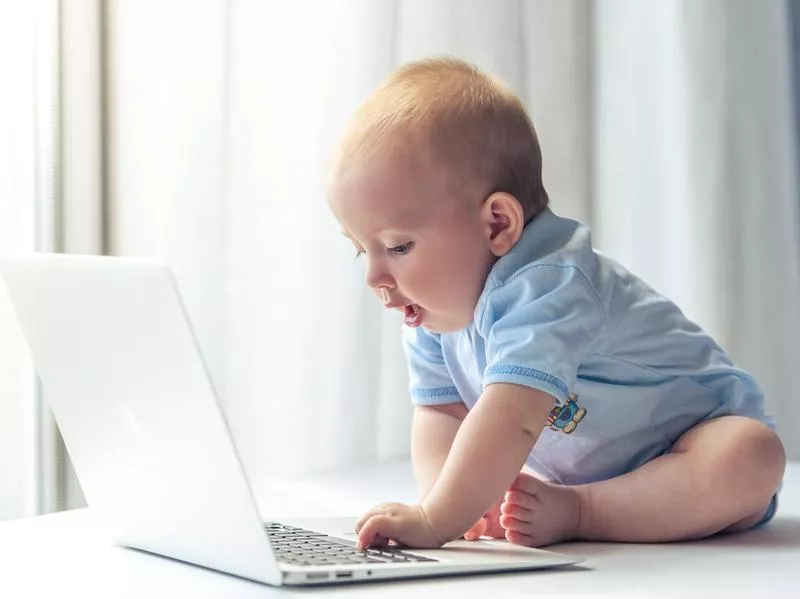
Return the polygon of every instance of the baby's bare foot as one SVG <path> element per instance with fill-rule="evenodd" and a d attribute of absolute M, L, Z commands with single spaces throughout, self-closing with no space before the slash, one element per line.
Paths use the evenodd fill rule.
<path fill-rule="evenodd" d="M 548 483 L 523 473 L 519 475 L 507 493 L 501 508 L 500 524 L 506 529 L 506 540 L 516 544 L 534 547 L 544 546 L 576 538 L 580 530 L 582 510 L 582 497 L 579 488 Z"/>

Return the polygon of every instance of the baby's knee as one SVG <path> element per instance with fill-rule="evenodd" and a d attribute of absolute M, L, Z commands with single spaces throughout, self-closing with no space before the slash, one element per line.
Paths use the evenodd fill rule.
<path fill-rule="evenodd" d="M 772 429 L 760 422 L 751 419 L 751 424 L 748 428 L 748 434 L 741 440 L 749 449 L 753 460 L 758 469 L 763 472 L 768 488 L 777 488 L 784 475 L 786 463 L 786 456 L 783 444 L 776 432 Z"/>
<path fill-rule="evenodd" d="M 739 416 L 724 416 L 701 423 L 686 433 L 674 449 L 679 453 L 687 453 L 693 456 L 692 462 L 700 469 L 714 474 L 713 478 L 725 488 L 742 487 L 750 493 L 769 498 L 782 481 L 786 460 L 783 444 L 774 430 L 757 420 Z"/>
<path fill-rule="evenodd" d="M 741 417 L 730 417 L 735 419 L 730 426 L 726 453 L 733 476 L 743 480 L 749 488 L 764 495 L 767 502 L 780 484 L 784 474 L 786 459 L 783 443 L 774 430 L 757 420 Z"/>

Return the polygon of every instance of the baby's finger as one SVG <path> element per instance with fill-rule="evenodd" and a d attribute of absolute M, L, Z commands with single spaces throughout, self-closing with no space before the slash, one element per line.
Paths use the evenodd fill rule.
<path fill-rule="evenodd" d="M 373 514 L 372 510 L 364 514 L 356 521 L 355 528 L 355 533 L 359 533 L 364 524 Z"/>
<path fill-rule="evenodd" d="M 502 539 L 505 535 L 505 531 L 499 522 L 500 514 L 499 512 L 492 517 L 487 519 L 487 529 L 482 535 L 497 539 Z"/>
<path fill-rule="evenodd" d="M 366 521 L 373 516 L 379 514 L 385 513 L 387 503 L 382 503 L 375 506 L 367 511 L 358 519 L 356 523 L 355 528 L 357 534 Z"/>
<path fill-rule="evenodd" d="M 365 521 L 358 532 L 358 536 L 356 545 L 358 549 L 364 549 L 368 547 L 382 547 L 386 545 L 389 539 L 393 537 L 393 528 L 391 519 L 383 515 L 373 515 Z"/>
<path fill-rule="evenodd" d="M 488 527 L 488 520 L 484 517 L 479 520 L 473 527 L 464 534 L 464 539 L 470 541 L 476 540 L 485 534 Z"/>

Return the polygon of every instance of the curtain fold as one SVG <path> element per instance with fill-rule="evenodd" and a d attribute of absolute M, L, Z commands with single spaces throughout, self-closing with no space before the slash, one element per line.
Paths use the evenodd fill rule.
<path fill-rule="evenodd" d="M 18 5 L 0 4 L 2 53 L 11 63 L 0 63 L 0 71 L 10 84 L 0 110 L 1 137 L 8 145 L 0 155 L 0 250 L 4 253 L 46 252 L 103 253 L 103 146 L 101 0 L 39 0 Z M 0 396 L 0 438 L 5 442 L 0 450 L 3 478 L 0 484 L 0 518 L 39 514 L 86 505 L 56 425 L 46 404 L 46 390 L 41 387 L 8 299 L 2 291 L 0 312 L 3 328 Z"/>
<path fill-rule="evenodd" d="M 35 247 L 36 164 L 35 111 L 35 13 L 33 4 L 0 3 L 0 72 L 9 91 L 0 95 L 0 253 L 7 254 L 32 251 Z M 0 279 L 0 520 L 36 513 L 38 504 L 35 387 L 35 375 L 22 333 L 18 326 L 4 285 Z"/>
<path fill-rule="evenodd" d="M 0 253 L 10 254 L 57 250 L 60 245 L 62 163 L 61 78 L 61 6 L 57 0 L 38 0 L 24 4 L 0 3 L 0 73 L 8 86 L 0 102 Z M 0 284 L 0 389 L 0 519 L 47 513 L 63 507 L 66 457 L 56 426 L 42 397 L 41 390 L 25 341 L 4 287 Z"/>
<path fill-rule="evenodd" d="M 51 251 L 79 254 L 106 254 L 105 149 L 105 74 L 103 68 L 104 50 L 104 17 L 102 0 L 60 0 L 59 21 L 59 149 L 59 177 L 51 236 L 53 240 Z M 55 447 L 57 486 L 55 508 L 60 509 L 72 509 L 87 504 L 60 436 Z M 42 389 L 44 396 L 46 404 L 46 389 Z"/>

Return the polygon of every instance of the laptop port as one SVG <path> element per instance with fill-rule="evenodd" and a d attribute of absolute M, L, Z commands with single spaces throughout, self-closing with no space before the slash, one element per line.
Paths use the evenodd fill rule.
<path fill-rule="evenodd" d="M 353 577 L 353 572 L 351 571 L 344 571 L 342 572 L 337 572 L 335 575 L 336 579 L 340 579 L 351 578 Z"/>
<path fill-rule="evenodd" d="M 315 580 L 321 580 L 328 579 L 329 575 L 327 572 L 314 572 L 306 574 L 306 579 L 310 581 Z"/>

